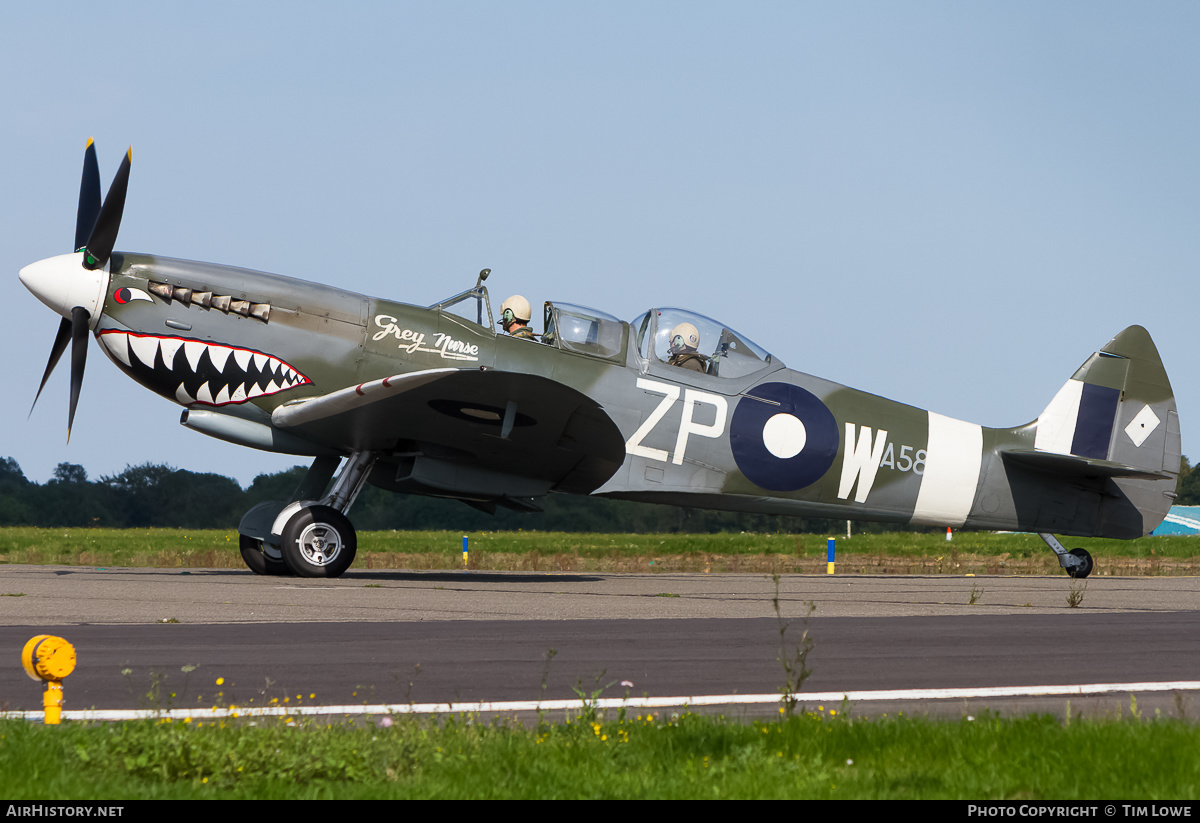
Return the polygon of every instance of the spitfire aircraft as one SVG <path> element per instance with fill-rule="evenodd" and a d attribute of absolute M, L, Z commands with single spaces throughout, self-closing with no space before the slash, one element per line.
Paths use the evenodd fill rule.
<path fill-rule="evenodd" d="M 777 357 L 721 322 L 681 308 L 653 308 L 628 323 L 597 310 L 555 301 L 545 302 L 541 339 L 498 332 L 482 271 L 474 286 L 427 308 L 240 268 L 113 250 L 125 201 L 131 158 L 127 153 L 102 205 L 94 146 L 87 141 L 73 252 L 23 267 L 19 279 L 62 318 L 41 386 L 71 341 L 70 437 L 91 331 L 105 354 L 129 377 L 182 406 L 183 426 L 243 446 L 314 458 L 291 500 L 257 505 L 239 525 L 242 555 L 254 573 L 340 576 L 354 561 L 357 536 L 346 515 L 365 482 L 396 492 L 457 499 L 481 509 L 537 510 L 548 493 L 569 493 L 727 510 L 1039 533 L 1070 575 L 1085 578 L 1094 566 L 1088 551 L 1064 549 L 1053 534 L 1131 538 L 1147 534 L 1162 520 L 1175 496 L 1180 462 L 1180 429 L 1171 387 L 1151 337 L 1141 326 L 1128 327 L 1085 361 L 1032 422 L 1010 428 L 987 428 L 868 394 L 787 368 Z"/>

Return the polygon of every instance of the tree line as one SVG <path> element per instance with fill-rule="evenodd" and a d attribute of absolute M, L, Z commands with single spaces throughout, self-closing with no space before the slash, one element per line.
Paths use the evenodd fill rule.
<path fill-rule="evenodd" d="M 0 456 L 0 526 L 139 528 L 143 527 L 235 529 L 245 511 L 265 500 L 289 500 L 308 468 L 304 466 L 258 476 L 246 490 L 230 477 L 149 463 L 127 467 L 121 473 L 92 480 L 82 465 L 60 462 L 49 481 L 42 485 L 28 480 L 15 459 Z M 499 509 L 493 515 L 452 500 L 391 493 L 368 485 L 362 490 L 350 513 L 359 530 L 448 530 L 461 531 L 524 530 L 586 532 L 673 533 L 759 532 L 824 533 L 844 526 L 844 521 L 722 512 L 568 495 L 548 495 L 544 500 L 545 511 L 528 513 Z"/>
<path fill-rule="evenodd" d="M 83 465 L 60 462 L 47 484 L 29 482 L 15 459 L 0 456 L 0 526 L 139 528 L 143 527 L 235 529 L 245 511 L 263 501 L 289 499 L 306 472 L 305 466 L 258 476 L 246 490 L 230 477 L 149 463 L 127 467 L 121 473 L 91 481 Z M 530 530 L 576 532 L 687 533 L 745 532 L 836 533 L 845 528 L 845 520 L 723 512 L 571 495 L 551 495 L 544 499 L 544 512 L 524 513 L 501 509 L 491 515 L 456 501 L 388 492 L 368 485 L 364 488 L 350 513 L 359 530 L 451 530 L 455 531 Z M 1177 505 L 1200 505 L 1200 471 L 1194 471 L 1184 457 Z M 854 531 L 872 532 L 903 530 L 896 524 L 857 523 Z"/>

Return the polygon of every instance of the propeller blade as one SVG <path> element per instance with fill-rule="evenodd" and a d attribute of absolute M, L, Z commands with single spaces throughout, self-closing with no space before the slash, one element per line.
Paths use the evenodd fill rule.
<path fill-rule="evenodd" d="M 31 414 L 50 375 L 60 359 L 71 336 L 72 322 L 66 318 L 62 318 L 59 327 L 41 383 L 30 410 Z"/>
<path fill-rule="evenodd" d="M 93 270 L 103 267 L 111 255 L 119 229 L 125 203 L 132 153 L 131 147 L 127 152 L 106 196 L 86 244 L 83 264 L 86 269 Z"/>
<path fill-rule="evenodd" d="M 101 209 L 101 199 L 100 180 L 94 142 L 90 137 L 87 142 L 79 198 L 75 236 L 74 252 L 83 250 L 88 241 Z"/>
<path fill-rule="evenodd" d="M 71 328 L 70 332 L 72 344 L 71 377 L 69 418 L 67 439 L 69 443 L 70 434 L 78 402 L 85 366 L 87 351 L 88 324 L 90 320 L 90 313 L 82 307 L 77 306 L 72 309 Z"/>

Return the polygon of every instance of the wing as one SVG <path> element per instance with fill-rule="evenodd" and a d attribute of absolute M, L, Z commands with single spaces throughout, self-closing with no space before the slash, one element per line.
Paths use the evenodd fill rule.
<path fill-rule="evenodd" d="M 273 424 L 321 444 L 352 450 L 365 449 L 382 453 L 370 481 L 387 488 L 479 500 L 538 497 L 549 491 L 588 493 L 603 484 L 620 467 L 625 455 L 624 437 L 597 401 L 578 391 L 548 378 L 519 373 L 472 369 L 434 369 L 390 377 L 278 406 L 271 415 Z"/>

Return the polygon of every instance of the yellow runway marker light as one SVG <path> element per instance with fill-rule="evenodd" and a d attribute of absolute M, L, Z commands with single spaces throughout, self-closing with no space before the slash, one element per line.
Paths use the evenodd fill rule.
<path fill-rule="evenodd" d="M 61 722 L 63 695 L 61 681 L 74 671 L 76 663 L 76 653 L 74 647 L 65 639 L 49 635 L 38 635 L 28 641 L 22 650 L 22 662 L 27 675 L 35 681 L 42 681 L 47 684 L 44 696 L 44 723 L 49 724 L 57 724 Z"/>

